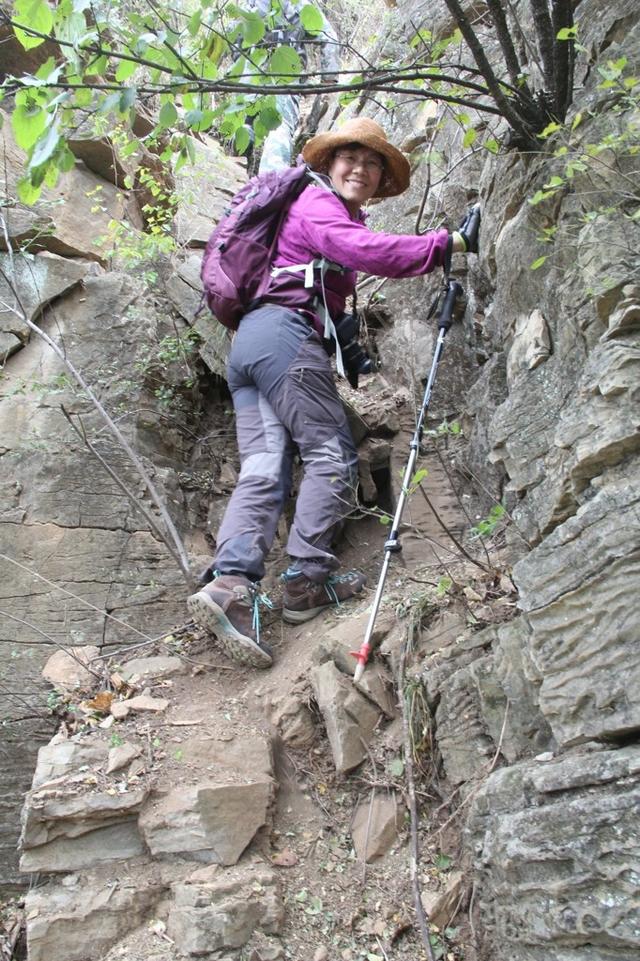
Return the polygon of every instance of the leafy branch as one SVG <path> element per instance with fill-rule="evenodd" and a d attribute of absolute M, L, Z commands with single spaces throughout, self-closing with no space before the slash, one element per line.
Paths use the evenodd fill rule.
<path fill-rule="evenodd" d="M 459 29 L 455 36 L 432 42 L 421 28 L 405 62 L 384 60 L 377 64 L 350 48 L 358 69 L 340 72 L 310 69 L 305 61 L 308 50 L 328 42 L 322 13 L 309 2 L 299 10 L 305 38 L 289 36 L 278 0 L 264 18 L 238 3 L 217 4 L 201 0 L 187 8 L 162 9 L 152 0 L 132 9 L 122 4 L 107 8 L 64 0 L 51 6 L 46 0 L 15 0 L 12 13 L 0 9 L 0 22 L 11 28 L 25 51 L 44 46 L 45 55 L 52 53 L 34 72 L 4 78 L 0 96 L 13 110 L 12 123 L 20 146 L 29 153 L 27 170 L 19 185 L 19 199 L 28 204 L 36 201 L 43 185 L 54 185 L 60 173 L 71 169 L 75 160 L 67 142 L 71 131 L 90 118 L 113 117 L 116 123 L 133 127 L 139 109 L 149 102 L 156 121 L 145 143 L 160 145 L 164 161 L 177 156 L 176 168 L 194 158 L 193 137 L 205 131 L 234 142 L 237 150 L 252 137 L 257 145 L 281 122 L 275 99 L 281 92 L 301 97 L 336 93 L 344 104 L 356 96 L 387 95 L 437 101 L 505 119 L 518 139 L 530 146 L 550 119 L 562 120 L 571 96 L 573 41 L 570 0 L 531 0 L 545 84 L 543 91 L 534 91 L 528 78 L 528 66 L 518 54 L 509 32 L 515 21 L 509 0 L 489 0 L 489 10 L 504 61 L 495 67 L 490 64 L 481 41 L 458 0 L 445 0 Z M 465 64 L 461 56 L 451 57 L 461 34 L 476 64 Z"/>

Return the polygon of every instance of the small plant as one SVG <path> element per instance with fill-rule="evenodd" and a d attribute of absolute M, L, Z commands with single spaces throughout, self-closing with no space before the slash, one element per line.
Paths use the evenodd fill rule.
<path fill-rule="evenodd" d="M 444 575 L 439 578 L 439 580 L 436 589 L 436 595 L 438 598 L 442 598 L 446 596 L 446 595 L 453 585 L 453 581 L 451 577 Z"/>
<path fill-rule="evenodd" d="M 114 748 L 124 745 L 124 740 L 122 736 L 115 731 L 111 736 L 109 740 L 110 747 Z"/>
<path fill-rule="evenodd" d="M 426 431 L 431 436 L 462 436 L 462 427 L 458 421 L 449 422 L 445 419 L 433 430 Z"/>
<path fill-rule="evenodd" d="M 488 537 L 492 535 L 495 531 L 506 512 L 504 506 L 497 504 L 491 508 L 488 515 L 471 528 L 471 534 L 472 538 Z"/>

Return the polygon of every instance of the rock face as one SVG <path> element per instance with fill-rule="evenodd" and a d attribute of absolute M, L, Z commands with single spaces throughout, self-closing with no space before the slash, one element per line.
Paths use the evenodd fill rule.
<path fill-rule="evenodd" d="M 168 933 L 188 956 L 201 956 L 216 951 L 241 947 L 248 942 L 255 929 L 259 928 L 266 933 L 278 933 L 283 919 L 283 908 L 274 871 L 263 865 L 250 863 L 218 875 L 215 869 L 202 869 L 173 887 L 173 902 L 168 921 Z"/>
<path fill-rule="evenodd" d="M 142 922 L 163 888 L 150 882 L 142 884 L 136 879 L 114 879 L 107 881 L 92 880 L 66 888 L 49 886 L 29 892 L 25 906 L 30 918 L 28 941 L 28 957 L 34 961 L 91 961 L 109 950 L 110 946 L 137 924 Z"/>
<path fill-rule="evenodd" d="M 477 798 L 466 829 L 476 861 L 479 907 L 495 959 L 526 958 L 573 959 L 628 959 L 637 955 L 637 874 L 640 861 L 637 826 L 640 797 L 640 751 L 635 747 L 562 758 L 546 763 L 522 763 L 492 774 Z"/>

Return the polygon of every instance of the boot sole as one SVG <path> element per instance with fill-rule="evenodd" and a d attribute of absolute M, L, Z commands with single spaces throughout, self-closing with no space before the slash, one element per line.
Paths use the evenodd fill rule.
<path fill-rule="evenodd" d="M 338 603 L 334 601 L 314 608 L 299 611 L 283 607 L 282 616 L 283 620 L 288 623 L 295 624 L 303 623 L 313 618 L 324 611 L 332 610 L 336 610 L 346 603 L 357 598 L 361 594 L 364 584 L 362 587 L 352 595 L 342 600 Z"/>
<path fill-rule="evenodd" d="M 338 608 L 334 602 L 330 604 L 324 605 L 315 608 L 302 611 L 297 611 L 289 609 L 283 608 L 282 614 L 282 618 L 286 623 L 297 624 L 305 622 L 313 618 L 324 611 Z"/>
<path fill-rule="evenodd" d="M 251 638 L 240 633 L 233 625 L 227 617 L 221 607 L 204 593 L 197 593 L 188 598 L 187 607 L 197 624 L 216 636 L 230 658 L 238 663 L 264 669 L 272 665 L 272 656 Z"/>

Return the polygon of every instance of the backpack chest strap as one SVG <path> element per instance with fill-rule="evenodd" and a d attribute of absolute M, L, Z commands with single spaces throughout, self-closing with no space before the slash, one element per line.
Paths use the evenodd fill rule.
<path fill-rule="evenodd" d="M 271 276 L 275 278 L 281 274 L 286 272 L 297 273 L 304 272 L 304 288 L 312 288 L 315 283 L 314 270 L 319 269 L 321 281 L 322 281 L 327 270 L 332 270 L 344 274 L 345 268 L 325 258 L 316 258 L 307 263 L 288 265 L 271 268 Z"/>
<path fill-rule="evenodd" d="M 344 377 L 345 373 L 340 346 L 335 326 L 327 306 L 324 279 L 327 270 L 331 270 L 344 273 L 345 268 L 325 258 L 317 258 L 305 264 L 289 265 L 271 268 L 271 276 L 276 277 L 285 272 L 299 273 L 304 271 L 304 288 L 313 288 L 315 284 L 314 270 L 319 269 L 322 298 L 316 297 L 314 301 L 314 307 L 324 325 L 324 336 L 326 340 L 333 339 L 336 347 L 336 365 L 339 374 Z"/>

